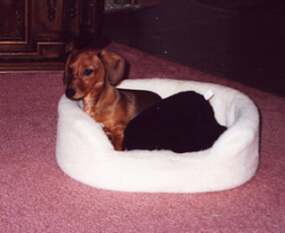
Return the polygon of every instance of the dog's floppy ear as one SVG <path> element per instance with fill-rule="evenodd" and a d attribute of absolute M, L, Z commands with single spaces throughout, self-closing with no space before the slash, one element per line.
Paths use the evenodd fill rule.
<path fill-rule="evenodd" d="M 114 85 L 118 84 L 122 79 L 124 75 L 125 71 L 125 59 L 119 55 L 115 53 L 105 50 L 101 50 L 98 55 L 104 64 L 107 70 L 108 74 L 108 78 L 111 84 Z"/>

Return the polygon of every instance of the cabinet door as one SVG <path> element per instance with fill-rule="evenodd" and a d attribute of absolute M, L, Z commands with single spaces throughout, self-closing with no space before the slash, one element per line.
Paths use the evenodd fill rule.
<path fill-rule="evenodd" d="M 61 69 L 70 40 L 77 37 L 79 33 L 79 25 L 80 21 L 79 14 L 79 0 L 0 0 L 0 14 L 3 18 L 0 22 L 0 70 L 31 69 Z"/>
<path fill-rule="evenodd" d="M 0 3 L 0 12 L 1 18 L 0 25 L 0 54 L 3 55 L 15 52 L 25 51 L 28 45 L 30 44 L 28 30 L 27 30 L 29 22 L 28 14 L 29 6 L 29 0 L 2 0 Z"/>
<path fill-rule="evenodd" d="M 61 68 L 67 51 L 70 49 L 76 40 L 80 42 L 90 42 L 94 40 L 100 30 L 101 20 L 103 16 L 104 0 L 12 0 L 0 0 L 0 14 L 3 18 L 0 22 L 0 70 L 11 69 L 57 69 Z M 83 47 L 88 45 L 83 43 Z"/>
<path fill-rule="evenodd" d="M 0 5 L 0 14 L 4 16 L 2 21 L 0 23 L 0 57 L 6 59 L 29 59 L 40 60 L 46 58 L 59 58 L 64 52 L 65 48 L 63 28 L 64 22 L 64 9 L 63 0 L 1 0 Z M 75 5 L 77 1 L 73 1 Z"/>

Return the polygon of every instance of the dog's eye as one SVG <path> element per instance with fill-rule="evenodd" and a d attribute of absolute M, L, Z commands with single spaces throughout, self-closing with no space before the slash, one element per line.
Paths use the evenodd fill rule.
<path fill-rule="evenodd" d="M 93 70 L 88 68 L 83 71 L 83 75 L 88 76 L 92 74 L 93 72 Z"/>

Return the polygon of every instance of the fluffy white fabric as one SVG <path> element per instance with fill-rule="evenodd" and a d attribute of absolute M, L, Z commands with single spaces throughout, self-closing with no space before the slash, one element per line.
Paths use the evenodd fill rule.
<path fill-rule="evenodd" d="M 257 108 L 251 100 L 245 95 L 236 90 L 224 86 L 201 82 L 158 79 L 126 80 L 119 86 L 125 88 L 150 90 L 159 93 L 163 98 L 182 91 L 191 90 L 206 96 L 209 91 L 215 95 L 209 100 L 213 107 L 217 121 L 228 128 L 218 139 L 210 149 L 203 151 L 179 154 L 167 150 L 157 151 L 138 150 L 125 152 L 115 151 L 99 124 L 82 111 L 78 102 L 68 100 L 64 95 L 60 100 L 58 108 L 59 112 L 56 154 L 58 164 L 63 171 L 73 178 L 83 183 L 99 188 L 122 191 L 141 192 L 203 192 L 224 190 L 236 187 L 248 181 L 255 173 L 258 166 L 259 154 L 259 116 Z"/>

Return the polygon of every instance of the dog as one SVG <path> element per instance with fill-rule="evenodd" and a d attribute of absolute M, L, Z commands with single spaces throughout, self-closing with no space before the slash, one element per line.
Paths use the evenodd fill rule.
<path fill-rule="evenodd" d="M 137 90 L 118 89 L 115 87 L 122 79 L 124 75 L 126 62 L 124 58 L 117 54 L 104 49 L 103 50 L 87 49 L 88 50 L 75 51 L 70 54 L 66 62 L 64 76 L 64 83 L 66 87 L 65 96 L 72 100 L 83 100 L 83 110 L 97 122 L 103 124 L 103 129 L 113 145 L 115 150 L 124 150 L 123 145 L 124 131 L 129 121 L 131 120 L 141 112 L 147 108 L 161 100 L 161 97 L 157 94 L 149 91 Z"/>
<path fill-rule="evenodd" d="M 181 153 L 205 150 L 206 149 L 210 148 L 219 137 L 226 129 L 226 127 L 219 124 L 215 118 L 213 109 L 209 101 L 204 98 L 204 96 L 192 91 L 185 91 L 170 96 L 150 107 L 130 121 L 124 133 L 124 140 L 123 145 L 126 150 L 142 149 L 145 150 L 171 150 L 177 153 Z"/>

